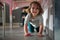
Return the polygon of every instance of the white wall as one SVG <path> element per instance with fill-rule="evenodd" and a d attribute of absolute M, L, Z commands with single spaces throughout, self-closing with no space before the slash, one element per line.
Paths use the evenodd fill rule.
<path fill-rule="evenodd" d="M 46 21 L 48 17 L 48 9 L 47 7 L 44 11 L 43 16 L 42 14 L 44 22 L 43 20 L 44 27 L 46 27 Z"/>
<path fill-rule="evenodd" d="M 53 15 L 50 15 L 49 18 L 49 29 L 53 31 Z"/>

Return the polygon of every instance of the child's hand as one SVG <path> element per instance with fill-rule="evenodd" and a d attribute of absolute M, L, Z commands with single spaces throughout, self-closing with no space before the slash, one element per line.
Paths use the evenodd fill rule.
<path fill-rule="evenodd" d="M 27 37 L 28 36 L 33 36 L 29 33 L 27 33 L 23 35 Z"/>
<path fill-rule="evenodd" d="M 41 37 L 45 36 L 43 35 L 39 33 L 38 32 L 37 36 Z"/>

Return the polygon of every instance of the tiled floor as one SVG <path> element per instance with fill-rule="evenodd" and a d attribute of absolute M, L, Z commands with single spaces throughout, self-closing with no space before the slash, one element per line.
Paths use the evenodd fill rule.
<path fill-rule="evenodd" d="M 34 36 L 26 37 L 24 36 L 23 27 L 18 27 L 20 28 L 13 28 L 12 30 L 8 29 L 5 29 L 5 38 L 3 38 L 3 40 L 52 40 L 47 36 L 46 35 L 43 37 L 38 37 L 36 34 L 36 33 L 31 34 Z M 2 40 L 2 39 L 1 39 L 1 40 Z"/>

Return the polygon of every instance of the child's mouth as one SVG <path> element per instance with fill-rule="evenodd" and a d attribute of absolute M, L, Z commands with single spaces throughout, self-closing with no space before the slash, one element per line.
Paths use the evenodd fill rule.
<path fill-rule="evenodd" d="M 38 12 L 34 12 L 32 13 L 36 13 Z"/>

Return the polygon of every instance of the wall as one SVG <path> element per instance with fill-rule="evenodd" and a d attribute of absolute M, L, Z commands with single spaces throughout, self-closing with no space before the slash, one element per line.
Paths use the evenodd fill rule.
<path fill-rule="evenodd" d="M 55 13 L 54 24 L 54 36 L 55 40 L 60 40 L 60 0 L 55 0 Z"/>
<path fill-rule="evenodd" d="M 54 8 L 55 4 L 54 6 L 54 0 L 49 0 L 49 37 L 53 40 L 54 40 L 54 31 L 53 26 L 54 28 L 53 24 L 53 20 L 55 12 L 55 6 Z"/>
<path fill-rule="evenodd" d="M 2 7 L 0 5 L 0 23 L 2 23 Z"/>

